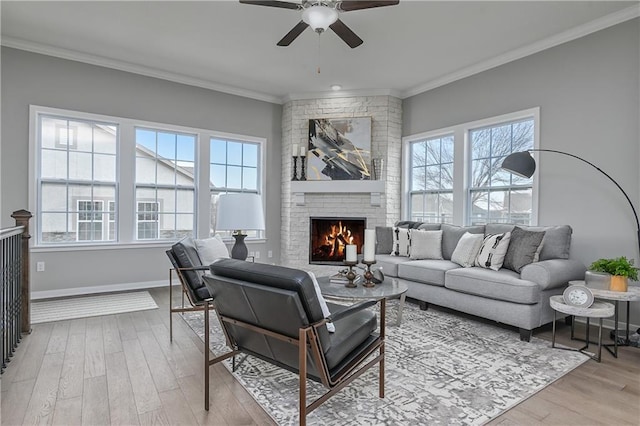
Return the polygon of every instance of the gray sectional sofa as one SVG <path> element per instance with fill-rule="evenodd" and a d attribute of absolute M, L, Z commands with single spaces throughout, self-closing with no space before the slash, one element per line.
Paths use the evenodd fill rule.
<path fill-rule="evenodd" d="M 398 222 L 396 226 L 430 230 L 442 230 L 442 260 L 413 260 L 408 257 L 389 255 L 393 250 L 393 227 L 376 227 L 376 253 L 377 266 L 382 266 L 385 276 L 397 278 L 408 285 L 407 296 L 420 301 L 424 310 L 431 303 L 520 328 L 520 340 L 529 341 L 533 329 L 553 321 L 553 311 L 549 304 L 550 296 L 562 293 L 569 280 L 584 279 L 586 268 L 581 262 L 569 258 L 572 230 L 570 226 L 532 227 L 518 226 L 522 229 L 545 232 L 539 255 L 539 260 L 523 267 L 519 273 L 503 268 L 496 271 L 475 266 L 465 268 L 450 260 L 458 241 L 465 232 L 488 235 L 511 231 L 515 225 L 498 224 L 464 227 L 442 224 L 424 224 L 417 222 Z"/>

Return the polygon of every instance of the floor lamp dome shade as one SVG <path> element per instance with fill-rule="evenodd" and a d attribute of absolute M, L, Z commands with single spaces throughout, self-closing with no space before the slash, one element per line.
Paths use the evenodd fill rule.
<path fill-rule="evenodd" d="M 506 157 L 503 162 L 501 168 L 509 172 L 525 178 L 530 178 L 534 173 L 536 169 L 536 162 L 528 151 L 522 151 L 513 153 Z"/>
<path fill-rule="evenodd" d="M 532 149 L 525 151 L 513 153 L 506 157 L 502 164 L 501 168 L 507 171 L 522 177 L 530 178 L 536 170 L 536 162 L 529 152 L 548 152 L 571 157 L 583 162 L 594 168 L 609 179 L 622 193 L 627 201 L 633 212 L 636 224 L 636 235 L 638 246 L 638 253 L 640 256 L 640 223 L 637 212 L 632 202 L 627 194 L 619 184 L 608 174 L 594 164 L 576 155 L 561 151 L 546 149 Z"/>
<path fill-rule="evenodd" d="M 216 230 L 233 230 L 236 241 L 231 252 L 231 257 L 235 259 L 246 260 L 248 253 L 248 249 L 244 242 L 246 235 L 242 230 L 265 230 L 265 225 L 262 201 L 260 195 L 251 193 L 237 193 L 233 194 L 221 194 L 218 199 L 216 222 Z"/>

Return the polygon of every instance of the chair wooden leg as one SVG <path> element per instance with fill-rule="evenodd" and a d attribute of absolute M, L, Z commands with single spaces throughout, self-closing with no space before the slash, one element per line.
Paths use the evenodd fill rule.
<path fill-rule="evenodd" d="M 307 367 L 306 362 L 307 356 L 306 333 L 306 329 L 300 329 L 299 334 L 299 410 L 299 422 L 300 426 L 306 426 L 306 370 Z"/>
<path fill-rule="evenodd" d="M 204 331 L 204 371 L 205 381 L 204 386 L 205 410 L 208 411 L 209 409 L 209 352 L 210 352 L 209 345 L 209 303 L 207 302 L 204 306 L 204 320 L 205 324 Z"/>

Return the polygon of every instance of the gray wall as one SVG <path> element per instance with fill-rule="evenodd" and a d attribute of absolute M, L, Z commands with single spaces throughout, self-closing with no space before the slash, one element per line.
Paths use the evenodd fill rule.
<path fill-rule="evenodd" d="M 591 161 L 608 173 L 625 189 L 639 213 L 640 183 L 639 162 L 640 82 L 640 20 L 635 19 L 607 29 L 404 100 L 403 107 L 403 136 L 409 135 L 538 106 L 541 114 L 540 148 L 555 149 L 572 153 Z M 587 265 L 597 258 L 623 256 L 638 259 L 635 221 L 631 209 L 620 191 L 608 180 L 594 169 L 576 160 L 556 154 L 541 153 L 539 164 L 539 225 L 570 224 L 574 229 L 572 255 Z M 636 314 L 632 313 L 632 322 L 640 324 L 640 303 L 634 303 Z"/>
<path fill-rule="evenodd" d="M 165 123 L 266 138 L 266 243 L 249 244 L 249 251 L 261 250 L 261 260 L 275 262 L 279 259 L 281 218 L 280 213 L 281 126 L 282 106 L 278 105 L 120 71 L 3 47 L 1 62 L 2 105 L 1 182 L 2 227 L 12 226 L 11 212 L 28 207 L 28 195 L 32 189 L 28 187 L 28 150 L 29 108 L 30 104 Z M 32 272 L 32 290 L 39 291 L 91 286 L 166 280 L 169 263 L 162 247 L 118 250 L 79 250 L 32 253 L 32 266 L 38 261 L 46 261 L 46 272 Z M 267 250 L 273 250 L 274 259 L 267 259 Z"/>

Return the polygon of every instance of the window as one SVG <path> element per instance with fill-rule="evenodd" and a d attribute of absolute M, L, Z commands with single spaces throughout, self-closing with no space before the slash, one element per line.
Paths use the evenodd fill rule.
<path fill-rule="evenodd" d="M 218 194 L 230 192 L 247 192 L 263 194 L 264 177 L 263 156 L 266 140 L 262 138 L 216 132 L 208 130 L 31 105 L 30 110 L 30 149 L 37 154 L 30 158 L 30 209 L 37 214 L 31 225 L 36 247 L 55 250 L 62 246 L 153 244 L 165 246 L 167 241 L 174 241 L 186 236 L 204 238 L 215 232 L 215 203 Z M 253 231 L 249 236 L 262 238 L 262 231 Z M 203 189 L 199 194 L 196 189 L 200 184 Z M 224 231 L 223 236 L 231 236 L 231 232 Z"/>
<path fill-rule="evenodd" d="M 211 235 L 217 233 L 224 237 L 230 237 L 233 231 L 217 230 L 215 225 L 217 200 L 218 195 L 225 193 L 241 192 L 260 193 L 260 172 L 259 168 L 261 151 L 260 143 L 256 142 L 240 141 L 214 137 L 210 139 L 210 180 L 211 202 Z M 248 237 L 261 237 L 261 231 L 252 231 L 247 231 Z"/>
<path fill-rule="evenodd" d="M 530 224 L 532 212 L 532 179 L 522 178 L 501 169 L 501 165 L 506 156 L 514 152 L 523 151 L 534 147 L 534 119 L 527 119 L 481 128 L 469 130 L 469 139 L 471 154 L 471 169 L 469 187 L 469 216 L 471 224 L 500 223 Z"/>
<path fill-rule="evenodd" d="M 453 156 L 454 152 L 453 135 L 420 140 L 411 143 L 411 165 L 410 214 L 411 220 L 433 223 L 452 223 L 453 217 Z"/>
<path fill-rule="evenodd" d="M 403 138 L 403 218 L 417 221 L 465 224 L 510 223 L 531 225 L 535 223 L 537 210 L 535 179 L 525 179 L 501 170 L 502 161 L 511 153 L 538 147 L 539 107 L 428 132 Z"/>
<path fill-rule="evenodd" d="M 138 220 L 137 225 L 137 240 L 153 239 L 176 239 L 188 235 L 193 235 L 195 216 L 195 156 L 196 136 L 144 128 L 135 128 L 136 150 L 136 195 Z"/>
<path fill-rule="evenodd" d="M 38 243 L 83 242 L 94 242 L 113 241 L 114 235 L 102 231 L 106 213 L 103 209 L 106 201 L 114 201 L 117 196 L 116 171 L 116 161 L 118 142 L 118 124 L 45 115 L 40 115 L 38 119 L 38 140 L 39 154 L 37 188 L 39 199 L 38 210 L 39 220 Z"/>

